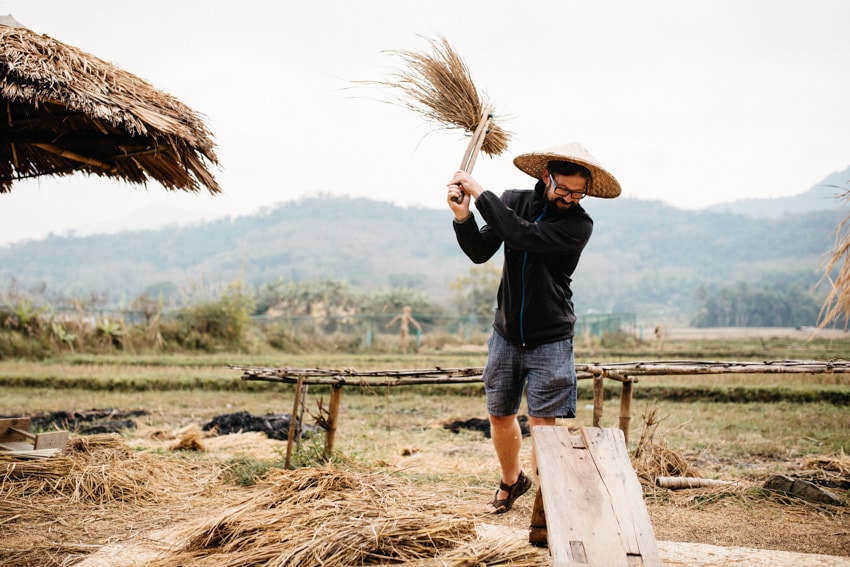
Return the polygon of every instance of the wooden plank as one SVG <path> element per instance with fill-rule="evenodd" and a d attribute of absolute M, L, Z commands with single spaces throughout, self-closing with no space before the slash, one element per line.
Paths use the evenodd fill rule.
<path fill-rule="evenodd" d="M 623 433 L 620 429 L 582 428 L 581 433 L 590 452 L 608 496 L 607 500 L 612 507 L 618 525 L 610 525 L 608 529 L 617 530 L 622 547 L 627 557 L 639 557 L 643 563 L 627 563 L 648 566 L 660 566 L 661 562 L 649 514 L 644 502 L 642 488 L 630 460 Z"/>
<path fill-rule="evenodd" d="M 11 452 L 22 451 L 28 451 L 33 450 L 33 445 L 30 443 L 19 441 L 2 441 L 0 444 L 0 450 Z"/>
<path fill-rule="evenodd" d="M 59 449 L 54 448 L 34 450 L 31 445 L 26 445 L 29 449 L 10 451 L 0 451 L 0 455 L 11 456 L 20 459 L 35 459 L 48 458 L 53 456 L 59 452 Z"/>
<path fill-rule="evenodd" d="M 26 437 L 14 431 L 14 429 L 23 430 L 25 431 L 29 429 L 30 423 L 30 418 L 4 418 L 0 420 L 0 441 L 22 441 L 26 439 Z"/>
<path fill-rule="evenodd" d="M 22 438 L 27 439 L 31 441 L 35 439 L 36 435 L 24 429 L 17 428 L 13 427 L 8 427 L 8 432 L 16 434 Z"/>
<path fill-rule="evenodd" d="M 554 565 L 596 565 L 602 567 L 628 567 L 624 552 L 619 545 L 613 545 L 609 527 L 617 524 L 606 491 L 589 450 L 585 448 L 575 447 L 567 428 L 555 426 L 535 426 L 532 431 L 547 528 L 548 545 Z"/>
<path fill-rule="evenodd" d="M 34 449 L 38 450 L 45 449 L 56 449 L 61 451 L 65 449 L 69 436 L 69 431 L 53 431 L 36 434 L 34 442 Z"/>
<path fill-rule="evenodd" d="M 565 566 L 591 565 L 609 567 L 659 567 L 661 563 L 648 513 L 644 504 L 641 486 L 631 465 L 622 432 L 618 429 L 583 428 L 579 436 L 571 436 L 566 427 L 550 426 L 536 426 L 532 431 L 545 519 L 548 544 L 554 565 Z"/>

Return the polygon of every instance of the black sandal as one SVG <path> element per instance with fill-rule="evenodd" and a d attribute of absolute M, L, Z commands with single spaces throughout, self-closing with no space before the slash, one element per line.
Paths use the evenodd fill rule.
<path fill-rule="evenodd" d="M 510 510 L 516 499 L 526 493 L 530 488 L 532 483 L 530 479 L 521 471 L 517 480 L 513 485 L 508 485 L 500 481 L 500 485 L 490 505 L 494 508 L 490 513 L 498 514 L 502 514 Z M 498 499 L 498 495 L 500 490 L 508 493 L 508 497 L 504 499 Z"/>

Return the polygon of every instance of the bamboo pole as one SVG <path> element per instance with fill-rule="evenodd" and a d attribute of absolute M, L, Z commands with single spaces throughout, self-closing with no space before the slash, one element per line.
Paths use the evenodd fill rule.
<path fill-rule="evenodd" d="M 108 171 L 113 171 L 114 167 L 99 160 L 85 156 L 72 152 L 51 144 L 39 143 L 32 144 L 32 145 L 58 156 Z"/>
<path fill-rule="evenodd" d="M 296 416 L 298 413 L 298 408 L 301 401 L 301 393 L 303 382 L 303 377 L 299 377 L 296 385 L 292 412 L 290 418 L 290 425 L 288 434 L 287 447 L 285 458 L 285 468 L 290 469 L 292 449 L 295 434 L 295 428 Z"/>
<path fill-rule="evenodd" d="M 733 485 L 737 483 L 730 481 L 691 477 L 657 477 L 655 480 L 655 485 L 662 488 L 677 489 L 702 488 L 711 487 Z"/>
<path fill-rule="evenodd" d="M 604 391 L 604 373 L 600 373 L 593 376 L 593 397 L 594 401 L 593 408 L 593 418 L 592 423 L 593 427 L 601 427 L 601 421 L 603 413 Z"/>
<path fill-rule="evenodd" d="M 624 380 L 621 384 L 620 411 L 619 420 L 619 427 L 624 435 L 626 447 L 628 448 L 630 423 L 631 418 L 630 414 L 631 410 L 632 390 L 633 380 Z"/>
<path fill-rule="evenodd" d="M 638 362 L 584 365 L 576 364 L 577 379 L 588 379 L 593 375 L 605 371 L 605 378 L 621 381 L 627 377 L 672 375 L 748 373 L 812 373 L 817 374 L 850 373 L 850 361 L 769 361 L 761 363 L 729 362 L 660 361 L 656 362 Z M 378 382 L 378 385 L 393 384 L 428 384 L 458 382 L 467 383 L 479 381 L 484 368 L 471 368 L 361 371 L 329 369 L 257 368 L 251 367 L 229 366 L 229 368 L 243 371 L 243 380 L 263 380 L 296 383 L 298 375 L 310 379 L 304 383 L 317 384 L 327 384 L 344 383 L 376 385 L 370 378 L 385 378 L 386 382 Z"/>

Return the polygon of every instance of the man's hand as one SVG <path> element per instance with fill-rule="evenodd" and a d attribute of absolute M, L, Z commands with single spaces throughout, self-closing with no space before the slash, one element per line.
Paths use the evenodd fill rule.
<path fill-rule="evenodd" d="M 454 174 L 448 185 L 447 202 L 455 215 L 455 219 L 459 222 L 466 220 L 470 214 L 469 210 L 471 198 L 477 198 L 484 189 L 465 171 L 460 170 Z"/>

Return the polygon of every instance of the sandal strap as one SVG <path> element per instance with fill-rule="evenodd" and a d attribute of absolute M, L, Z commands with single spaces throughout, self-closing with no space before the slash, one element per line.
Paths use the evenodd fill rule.
<path fill-rule="evenodd" d="M 500 480 L 499 489 L 509 493 L 509 499 L 513 494 L 513 490 L 519 487 L 523 484 L 525 475 L 523 471 L 520 471 L 517 481 L 512 485 L 508 485 Z"/>

